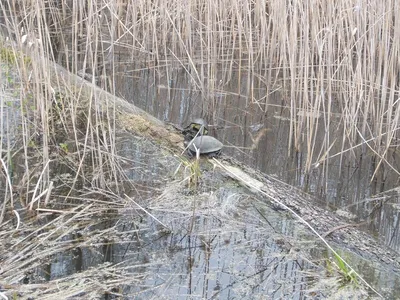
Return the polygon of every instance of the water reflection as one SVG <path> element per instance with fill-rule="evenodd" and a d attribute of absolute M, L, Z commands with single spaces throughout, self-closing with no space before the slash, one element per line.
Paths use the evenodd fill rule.
<path fill-rule="evenodd" d="M 54 289 L 76 287 L 70 295 L 82 298 L 102 294 L 104 299 L 114 299 L 120 295 L 127 299 L 169 298 L 174 299 L 203 298 L 207 299 L 266 298 L 283 298 L 287 299 L 322 298 L 339 289 L 337 273 L 329 273 L 323 262 L 327 259 L 326 247 L 283 211 L 277 211 L 262 199 L 218 172 L 206 167 L 203 171 L 201 184 L 197 190 L 190 190 L 180 177 L 172 177 L 179 161 L 159 146 L 138 137 L 129 136 L 118 140 L 118 154 L 123 158 L 127 179 L 134 188 L 124 204 L 114 203 L 117 199 L 105 197 L 103 193 L 85 194 L 84 201 L 94 200 L 97 204 L 89 214 L 84 213 L 85 209 L 79 210 L 76 215 L 56 216 L 42 221 L 38 226 L 48 226 L 53 220 L 61 235 L 49 234 L 42 228 L 44 236 L 38 234 L 33 243 L 45 264 L 36 262 L 30 268 L 33 272 L 25 275 L 26 281 L 22 282 L 27 286 L 39 284 L 46 280 L 50 283 L 58 282 Z M 395 276 L 388 269 L 372 266 L 352 253 L 347 253 L 353 265 L 376 286 L 389 290 L 388 296 L 400 295 Z M 354 289 L 349 285 L 344 297 L 357 293 L 365 295 L 363 288 Z M 3 271 L 2 276 L 14 276 L 14 267 Z M 64 205 L 76 207 L 78 199 Z M 30 253 L 30 245 L 26 245 L 23 253 Z M 90 290 L 80 286 L 83 281 L 85 286 L 90 285 Z M 42 246 L 49 252 L 39 251 Z M 16 263 L 12 260 L 7 266 Z"/>
<path fill-rule="evenodd" d="M 224 152 L 268 174 L 272 174 L 290 184 L 300 187 L 304 190 L 315 195 L 318 203 L 332 209 L 343 208 L 359 216 L 360 222 L 363 221 L 364 214 L 374 208 L 374 203 L 363 200 L 398 185 L 398 177 L 396 172 L 382 164 L 375 174 L 377 163 L 373 154 L 365 145 L 356 147 L 342 156 L 338 155 L 330 159 L 328 163 L 317 163 L 324 152 L 324 142 L 327 128 L 330 130 L 331 139 L 341 141 L 343 134 L 340 122 L 340 115 L 333 114 L 328 128 L 321 120 L 315 132 L 315 146 L 312 150 L 312 161 L 307 161 L 307 145 L 305 141 L 298 145 L 289 145 L 289 138 L 292 133 L 290 126 L 290 112 L 286 104 L 288 100 L 281 88 L 277 88 L 270 92 L 265 88 L 265 83 L 255 79 L 251 91 L 246 89 L 247 84 L 241 84 L 241 94 L 237 93 L 238 83 L 246 80 L 246 74 L 242 73 L 242 78 L 235 77 L 221 89 L 208 92 L 209 99 L 204 101 L 204 96 L 182 69 L 176 69 L 169 74 L 170 81 L 161 76 L 155 78 L 151 72 L 143 71 L 138 72 L 136 77 L 128 84 L 124 77 L 115 79 L 121 96 L 161 119 L 170 121 L 183 126 L 188 124 L 193 117 L 204 116 L 208 119 L 211 133 L 225 144 Z M 398 236 L 399 231 L 398 226 L 391 229 L 381 222 L 379 227 L 368 226 L 372 233 L 376 232 L 384 241 L 389 242 L 386 237 L 395 229 Z M 329 150 L 331 155 L 353 147 L 339 142 L 334 142 Z M 395 151 L 387 160 L 396 169 L 400 161 Z M 400 252 L 400 245 L 392 239 L 389 246 Z M 381 212 L 397 216 L 398 211 L 387 209 Z M 300 117 L 308 116 L 310 112 L 298 111 Z M 260 99 L 256 102 L 247 100 L 250 91 L 253 99 Z M 399 204 L 397 196 L 390 200 Z M 315 115 L 315 120 L 319 120 L 321 116 Z M 385 216 L 384 218 L 393 218 L 393 216 Z M 374 181 L 370 180 L 374 174 Z"/>

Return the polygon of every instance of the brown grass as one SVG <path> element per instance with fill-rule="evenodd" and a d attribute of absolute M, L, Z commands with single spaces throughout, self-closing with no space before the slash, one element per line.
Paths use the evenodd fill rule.
<path fill-rule="evenodd" d="M 85 90 L 54 70 L 53 61 L 62 65 L 74 74 L 78 74 L 104 90 L 118 96 L 134 91 L 138 76 L 147 77 L 149 90 L 131 97 L 144 99 L 159 82 L 166 82 L 168 102 L 173 93 L 174 70 L 181 68 L 190 79 L 188 90 L 200 92 L 199 110 L 210 119 L 218 120 L 222 109 L 214 94 L 227 91 L 227 86 L 235 86 L 237 90 L 231 92 L 247 105 L 255 103 L 261 112 L 270 110 L 269 95 L 277 91 L 282 99 L 282 107 L 290 112 L 289 154 L 295 151 L 306 153 L 306 173 L 316 166 L 320 167 L 327 181 L 329 177 L 328 161 L 336 156 L 353 155 L 359 148 L 375 157 L 374 177 L 383 169 L 398 171 L 389 158 L 397 144 L 400 125 L 399 85 L 400 17 L 400 4 L 394 0 L 283 1 L 193 0 L 38 1 L 4 0 L 0 2 L 0 83 L 0 114 L 0 185 L 5 192 L 0 214 L 0 224 L 7 224 L 7 231 L 0 233 L 5 241 L 15 227 L 4 219 L 10 208 L 20 203 L 39 212 L 44 220 L 49 211 L 55 214 L 41 226 L 27 223 L 26 227 L 38 228 L 25 236 L 13 236 L 4 263 L 3 278 L 8 282 L 18 282 L 27 271 L 40 265 L 40 260 L 74 248 L 74 244 L 64 245 L 60 240 L 67 234 L 74 235 L 75 226 L 98 225 L 93 217 L 97 213 L 100 219 L 110 208 L 107 201 L 100 206 L 96 194 L 88 204 L 82 194 L 101 189 L 115 210 L 124 207 L 120 182 L 124 176 L 119 162 L 115 144 L 118 121 L 148 136 L 162 138 L 168 134 L 164 128 L 151 129 L 146 120 L 125 115 L 119 119 L 120 110 L 114 100 L 102 101 L 97 89 Z M 55 161 L 63 161 L 71 170 L 72 178 L 65 179 L 66 190 L 57 201 L 81 199 L 72 209 L 47 211 L 43 206 L 57 187 L 53 187 Z M 74 297 L 82 290 L 80 276 L 73 275 L 51 292 L 57 294 L 68 291 Z M 112 273 L 121 282 L 134 284 L 137 279 L 118 273 L 118 269 L 104 264 L 104 273 Z M 80 246 L 90 246 L 105 236 L 101 232 L 88 237 Z M 262 143 L 266 128 L 252 139 L 254 145 Z M 97 290 L 102 274 L 86 290 Z M 106 291 L 112 291 L 112 278 L 101 287 Z M 258 97 L 256 87 L 265 89 L 265 95 Z M 22 267 L 18 255 L 29 258 Z M 21 209 L 15 211 L 19 225 Z M 115 232 L 113 225 L 109 233 L 110 240 Z M 82 275 L 90 277 L 92 273 L 88 271 Z"/>
<path fill-rule="evenodd" d="M 35 136 L 40 135 L 41 157 L 40 179 L 35 194 L 39 195 L 49 187 L 51 180 L 46 166 L 49 161 L 56 114 L 59 126 L 73 142 L 78 158 L 77 175 L 89 176 L 82 166 L 89 156 L 95 185 L 105 189 L 109 180 L 117 181 L 118 169 L 113 162 L 116 110 L 112 103 L 105 108 L 94 95 L 84 95 L 92 101 L 85 102 L 79 91 L 61 91 L 62 100 L 58 101 L 54 89 L 57 81 L 62 85 L 63 78 L 50 78 L 48 70 L 53 67 L 47 59 L 60 63 L 73 73 L 80 74 L 100 87 L 117 95 L 135 83 L 135 75 L 147 74 L 150 88 L 162 77 L 172 82 L 172 70 L 182 68 L 190 77 L 193 88 L 201 93 L 200 110 L 211 119 L 217 119 L 220 108 L 213 95 L 236 80 L 237 94 L 246 104 L 256 103 L 263 112 L 269 109 L 268 97 L 256 98 L 253 87 L 263 85 L 267 94 L 279 90 L 283 106 L 290 111 L 290 133 L 288 151 L 306 152 L 306 173 L 316 166 L 321 167 L 327 181 L 329 177 L 328 159 L 347 153 L 353 154 L 360 148 L 376 157 L 374 177 L 383 168 L 398 171 L 388 158 L 398 139 L 400 110 L 399 101 L 398 61 L 400 45 L 399 5 L 395 0 L 362 2 L 358 1 L 280 1 L 183 0 L 173 1 L 163 0 L 113 1 L 27 1 L 7 0 L 0 3 L 3 36 L 2 47 L 19 54 L 22 48 L 30 59 L 26 59 L 21 55 L 0 55 L 2 61 L 11 60 L 22 81 L 16 84 L 22 121 L 21 141 L 25 159 L 25 182 L 28 187 L 33 174 L 32 167 L 27 159 L 29 146 Z M 11 151 L 10 145 L 1 144 L 1 150 L 7 154 Z M 4 161 L 8 169 L 12 161 L 7 157 Z M 57 113 L 54 109 L 55 100 L 60 108 Z M 168 85 L 168 96 L 172 93 L 172 87 Z"/>

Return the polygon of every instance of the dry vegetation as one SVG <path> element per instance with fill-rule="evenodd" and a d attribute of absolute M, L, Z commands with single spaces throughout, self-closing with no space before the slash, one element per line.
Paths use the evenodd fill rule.
<path fill-rule="evenodd" d="M 115 75 L 121 71 L 121 65 L 130 63 L 135 69 L 125 74 L 129 78 L 134 70 L 147 69 L 155 76 L 168 76 L 172 68 L 181 67 L 189 73 L 193 83 L 202 93 L 204 113 L 215 118 L 218 105 L 211 96 L 231 81 L 233 72 L 247 73 L 246 80 L 237 82 L 239 95 L 246 91 L 242 101 L 257 103 L 261 110 L 268 110 L 268 94 L 279 89 L 283 96 L 283 106 L 289 109 L 291 118 L 290 149 L 307 152 L 307 171 L 316 163 L 322 163 L 328 173 L 326 161 L 332 156 L 342 154 L 330 152 L 333 145 L 341 145 L 343 154 L 361 148 L 364 155 L 368 152 L 376 156 L 375 169 L 386 168 L 398 172 L 388 159 L 397 143 L 399 113 L 398 96 L 399 83 L 397 79 L 400 25 L 395 14 L 400 7 L 396 1 L 372 1 L 365 3 L 358 1 L 209 1 L 205 0 L 187 1 L 145 0 L 133 1 L 93 1 L 87 4 L 77 0 L 41 2 L 8 0 L 2 2 L 2 32 L 15 41 L 18 49 L 24 44 L 29 45 L 29 53 L 36 57 L 31 70 L 34 74 L 25 74 L 38 112 L 35 116 L 43 134 L 51 121 L 47 112 L 50 105 L 49 92 L 42 88 L 50 85 L 45 58 L 61 63 L 74 73 L 82 74 L 112 93 L 116 93 Z M 255 98 L 251 88 L 257 83 L 265 83 L 266 97 L 259 99 Z M 316 140 L 317 128 L 326 132 L 323 140 Z M 20 60 L 17 66 L 21 73 L 26 72 L 26 68 Z M 21 93 L 27 93 L 25 82 Z M 24 117 L 32 117 L 25 110 Z M 48 144 L 45 133 L 43 144 Z M 43 153 L 44 161 L 49 156 Z"/>
<path fill-rule="evenodd" d="M 233 73 L 246 73 L 246 80 L 237 81 L 237 92 L 246 103 L 256 103 L 263 112 L 269 109 L 268 95 L 278 90 L 283 95 L 282 106 L 290 111 L 290 143 L 288 151 L 301 151 L 307 154 L 306 170 L 318 165 L 328 174 L 328 162 L 331 157 L 350 153 L 359 148 L 363 155 L 372 153 L 376 158 L 375 171 L 390 169 L 400 175 L 396 167 L 390 163 L 390 156 L 397 147 L 400 124 L 399 83 L 400 20 L 397 13 L 400 9 L 400 2 L 395 0 L 379 1 L 341 0 L 337 1 L 227 0 L 142 0 L 84 1 L 80 0 L 48 1 L 5 0 L 0 2 L 0 54 L 2 93 L 0 104 L 2 109 L 0 150 L 1 156 L 1 186 L 5 193 L 5 200 L 1 207 L 0 224 L 4 218 L 6 207 L 16 205 L 12 190 L 17 187 L 25 205 L 32 207 L 40 197 L 44 198 L 52 191 L 51 161 L 68 152 L 69 164 L 73 166 L 75 176 L 68 186 L 67 196 L 75 191 L 77 182 L 85 182 L 87 188 L 114 189 L 122 177 L 115 153 L 116 107 L 100 104 L 95 96 L 66 88 L 68 79 L 54 76 L 51 61 L 59 63 L 73 73 L 81 75 L 111 93 L 118 94 L 115 78 L 127 63 L 134 67 L 124 75 L 130 77 L 137 70 L 148 70 L 152 77 L 165 76 L 169 78 L 171 70 L 181 68 L 190 75 L 192 85 L 202 92 L 202 111 L 212 119 L 217 118 L 218 104 L 212 96 L 233 80 Z M 265 86 L 266 97 L 256 98 L 251 89 L 261 83 Z M 316 140 L 317 129 L 325 132 L 323 140 Z M 342 152 L 331 153 L 333 144 L 341 146 Z M 12 172 L 22 171 L 11 183 Z M 15 161 L 20 154 L 23 160 L 16 166 Z M 3 107 L 12 107 L 14 112 L 4 111 Z M 13 122 L 22 125 L 12 127 Z"/>

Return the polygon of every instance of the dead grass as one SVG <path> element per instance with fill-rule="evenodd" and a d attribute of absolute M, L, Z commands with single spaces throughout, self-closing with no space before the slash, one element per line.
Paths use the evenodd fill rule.
<path fill-rule="evenodd" d="M 328 159 L 348 153 L 355 157 L 355 150 L 361 148 L 375 156 L 374 177 L 383 169 L 399 170 L 388 159 L 399 138 L 400 118 L 398 64 L 400 46 L 399 3 L 394 0 L 361 2 L 357 0 L 345 1 L 280 1 L 185 0 L 91 1 L 72 0 L 64 1 L 29 1 L 8 0 L 0 2 L 0 13 L 2 38 L 0 42 L 0 64 L 9 66 L 0 70 L 0 78 L 6 92 L 12 94 L 14 113 L 20 124 L 17 137 L 10 133 L 4 111 L 7 102 L 1 97 L 1 181 L 6 191 L 0 219 L 16 205 L 12 196 L 17 185 L 21 203 L 36 205 L 40 198 L 46 199 L 52 190 L 53 182 L 49 167 L 56 152 L 67 152 L 74 171 L 65 198 L 72 197 L 82 182 L 85 188 L 108 190 L 118 187 L 122 176 L 115 145 L 118 122 L 149 137 L 164 138 L 167 134 L 164 127 L 152 128 L 145 120 L 122 116 L 114 97 L 100 97 L 102 90 L 118 96 L 135 85 L 136 76 L 148 76 L 150 88 L 163 76 L 168 83 L 174 82 L 172 71 L 181 67 L 190 77 L 190 85 L 202 94 L 197 109 L 210 119 L 217 120 L 221 109 L 214 95 L 236 80 L 238 97 L 247 104 L 256 103 L 261 111 L 269 110 L 268 97 L 256 98 L 253 88 L 261 83 L 267 94 L 278 90 L 282 98 L 282 106 L 290 111 L 290 134 L 288 152 L 301 151 L 307 154 L 306 173 L 316 166 L 321 168 L 326 182 L 329 178 Z M 74 74 L 85 73 L 93 85 L 86 90 L 73 79 L 57 71 L 53 63 L 58 62 Z M 17 163 L 23 172 L 10 184 L 17 157 L 23 159 Z M 167 85 L 167 95 L 171 96 L 174 87 Z M 338 145 L 341 151 L 333 153 L 333 145 Z M 30 248 L 18 250 L 27 255 Z M 31 160 L 33 147 L 36 160 Z"/>
<path fill-rule="evenodd" d="M 44 57 L 65 65 L 73 73 L 85 72 L 90 80 L 111 93 L 119 94 L 124 63 L 126 82 L 133 82 L 131 76 L 147 68 L 155 82 L 161 75 L 171 82 L 170 72 L 180 66 L 190 75 L 192 84 L 201 94 L 200 111 L 214 120 L 218 118 L 219 105 L 213 96 L 233 80 L 232 73 L 246 73 L 246 80 L 237 81 L 237 91 L 246 103 L 256 103 L 262 111 L 268 110 L 268 97 L 256 99 L 252 89 L 263 81 L 267 94 L 274 89 L 280 90 L 284 106 L 289 107 L 291 124 L 288 151 L 303 151 L 307 154 L 306 173 L 317 165 L 323 168 L 323 173 L 329 178 L 328 162 L 331 157 L 366 146 L 377 156 L 374 177 L 384 167 L 397 171 L 388 158 L 390 148 L 398 139 L 399 117 L 400 109 L 397 101 L 399 85 L 397 80 L 399 47 L 396 1 L 373 1 L 365 5 L 357 1 L 313 2 L 294 1 L 287 3 L 281 1 L 251 2 L 198 0 L 194 1 L 136 1 L 134 5 L 123 1 L 107 2 L 95 1 L 85 5 L 79 1 L 56 2 L 48 1 L 36 6 L 30 2 L 9 0 L 2 3 L 5 36 L 13 36 L 16 43 L 12 47 L 18 51 L 24 46 L 35 60 L 29 70 L 24 61 L 15 57 L 17 67 L 25 81 L 20 98 L 33 98 L 36 113 L 24 109 L 23 119 L 35 119 L 36 129 L 44 134 L 44 152 L 48 148 L 49 110 L 51 99 L 51 85 L 47 70 L 51 67 Z M 95 100 L 87 109 L 92 118 L 84 131 L 88 138 L 86 145 L 98 146 L 92 137 L 97 135 L 105 137 L 108 145 L 113 146 L 116 108 L 103 109 Z M 75 115 L 80 95 L 68 104 L 72 112 L 72 124 L 76 123 Z M 24 137 L 30 137 L 33 126 L 24 126 Z M 103 164 L 102 155 L 94 153 L 98 164 Z M 339 122 L 333 121 L 333 114 L 341 116 Z M 49 153 L 43 152 L 44 166 Z M 44 183 L 49 180 L 44 173 Z M 167 86 L 169 96 L 172 89 Z M 319 131 L 325 132 L 321 138 Z M 339 148 L 340 152 L 331 152 Z"/>

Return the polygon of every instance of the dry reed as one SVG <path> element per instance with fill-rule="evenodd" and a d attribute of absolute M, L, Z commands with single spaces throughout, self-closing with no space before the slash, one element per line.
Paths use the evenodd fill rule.
<path fill-rule="evenodd" d="M 397 139 L 399 125 L 398 80 L 399 23 L 395 14 L 399 5 L 396 1 L 373 1 L 367 4 L 354 1 L 323 2 L 319 1 L 265 1 L 246 2 L 222 0 L 170 1 L 165 0 L 149 1 L 142 0 L 132 3 L 125 1 L 94 1 L 89 3 L 73 0 L 60 2 L 50 1 L 37 5 L 33 1 L 8 1 L 2 4 L 2 17 L 7 36 L 13 37 L 21 47 L 23 38 L 33 44 L 30 51 L 37 58 L 33 67 L 30 88 L 34 88 L 37 125 L 43 135 L 43 166 L 48 160 L 48 111 L 51 96 L 44 87 L 50 87 L 50 79 L 46 77 L 46 63 L 40 57 L 47 57 L 66 66 L 74 73 L 83 72 L 95 83 L 114 93 L 122 88 L 120 72 L 128 72 L 124 64 L 129 63 L 135 71 L 144 68 L 154 71 L 153 79 L 164 74 L 169 82 L 172 69 L 183 66 L 202 95 L 201 106 L 204 114 L 217 118 L 218 104 L 212 96 L 231 81 L 233 72 L 246 73 L 246 80 L 237 82 L 237 91 L 246 103 L 257 102 L 261 109 L 268 110 L 268 99 L 256 99 L 253 92 L 255 81 L 263 80 L 267 92 L 278 86 L 282 87 L 283 105 L 290 108 L 291 129 L 288 149 L 307 152 L 306 172 L 318 161 L 324 164 L 325 174 L 330 173 L 326 162 L 333 155 L 332 144 L 344 152 L 359 143 L 372 149 L 377 157 L 376 170 L 387 163 L 388 150 Z M 114 126 L 112 122 L 113 111 L 101 112 L 95 100 L 95 105 L 87 109 L 96 111 L 85 131 L 88 136 L 101 135 L 112 149 Z M 103 165 L 102 155 L 95 153 L 96 164 Z M 23 72 L 26 68 L 20 60 L 17 68 Z M 340 120 L 332 119 L 333 114 L 340 114 Z M 68 103 L 75 112 L 77 103 Z M 21 98 L 26 98 L 25 92 L 21 89 Z M 318 131 L 324 132 L 322 137 L 317 135 Z M 28 119 L 32 112 L 25 111 Z"/>
<path fill-rule="evenodd" d="M 400 20 L 398 14 L 400 4 L 396 0 L 362 2 L 358 0 L 320 1 L 281 1 L 191 0 L 83 1 L 79 0 L 57 1 L 29 1 L 8 0 L 0 2 L 0 24 L 2 33 L 0 63 L 12 63 L 22 80 L 13 85 L 18 103 L 24 171 L 21 182 L 25 202 L 33 205 L 37 195 L 44 195 L 51 190 L 52 182 L 50 174 L 51 156 L 50 147 L 64 143 L 67 138 L 58 141 L 56 132 L 62 131 L 69 140 L 75 156 L 75 177 L 70 189 L 71 194 L 80 177 L 92 186 L 106 189 L 122 175 L 115 159 L 115 107 L 99 102 L 95 93 L 83 96 L 80 91 L 65 90 L 64 78 L 50 78 L 48 69 L 53 67 L 49 61 L 60 63 L 73 73 L 80 74 L 110 92 L 119 95 L 121 90 L 135 83 L 134 75 L 147 71 L 152 85 L 164 75 L 167 82 L 173 82 L 172 70 L 182 68 L 189 74 L 192 86 L 201 92 L 201 110 L 212 119 L 216 119 L 221 108 L 213 95 L 235 80 L 233 74 L 238 73 L 237 94 L 246 104 L 255 103 L 266 112 L 269 108 L 268 97 L 257 99 L 254 93 L 255 82 L 263 82 L 267 96 L 271 91 L 280 90 L 282 105 L 290 111 L 290 132 L 288 152 L 299 151 L 306 153 L 306 173 L 316 165 L 321 166 L 326 180 L 329 178 L 329 159 L 360 148 L 364 153 L 368 151 L 377 157 L 373 177 L 384 167 L 398 171 L 388 158 L 391 148 L 397 144 L 400 125 L 399 82 Z M 1 137 L 0 151 L 5 177 L 9 176 L 15 150 L 3 130 L 6 126 L 3 97 L 1 97 Z M 32 164 L 30 148 L 34 142 L 40 144 L 40 163 Z M 23 49 L 29 57 L 17 54 Z M 3 55 L 10 48 L 13 55 Z M 168 85 L 168 94 L 172 94 L 172 87 Z M 14 205 L 9 191 L 6 195 Z M 0 78 L 7 76 L 2 69 Z M 6 212 L 2 206 L 1 217 Z M 58 81 L 60 91 L 55 90 Z"/>

